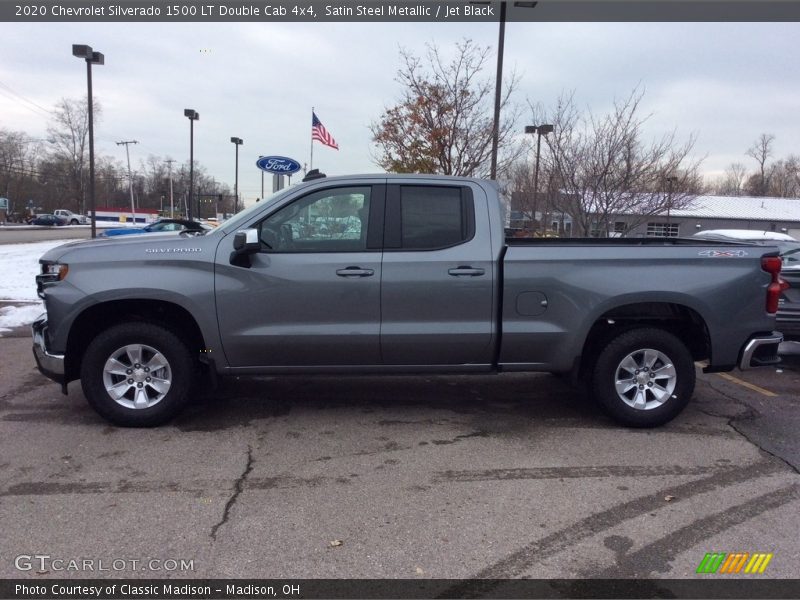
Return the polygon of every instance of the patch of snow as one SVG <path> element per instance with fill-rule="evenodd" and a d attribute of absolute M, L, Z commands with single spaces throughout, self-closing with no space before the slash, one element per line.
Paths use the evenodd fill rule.
<path fill-rule="evenodd" d="M 36 294 L 35 276 L 40 272 L 39 258 L 50 249 L 74 240 L 52 240 L 42 242 L 0 245 L 0 302 L 12 305 L 0 307 L 0 334 L 14 327 L 28 325 L 45 310 L 43 304 Z"/>
<path fill-rule="evenodd" d="M 0 338 L 4 332 L 9 332 L 12 328 L 31 324 L 35 319 L 45 311 L 43 303 L 41 301 L 37 303 L 18 305 L 11 305 L 0 308 Z"/>

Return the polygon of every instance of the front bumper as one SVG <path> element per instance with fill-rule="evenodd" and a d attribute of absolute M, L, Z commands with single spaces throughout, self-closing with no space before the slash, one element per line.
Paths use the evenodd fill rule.
<path fill-rule="evenodd" d="M 46 313 L 38 317 L 31 326 L 33 341 L 33 353 L 39 370 L 44 375 L 60 384 L 64 385 L 65 381 L 65 359 L 64 355 L 54 354 L 48 351 L 47 346 L 47 317 Z"/>
<path fill-rule="evenodd" d="M 742 351 L 739 366 L 740 370 L 745 370 L 758 367 L 778 365 L 781 361 L 778 352 L 778 348 L 783 339 L 782 333 L 774 331 L 771 335 L 753 336 L 745 345 Z"/>

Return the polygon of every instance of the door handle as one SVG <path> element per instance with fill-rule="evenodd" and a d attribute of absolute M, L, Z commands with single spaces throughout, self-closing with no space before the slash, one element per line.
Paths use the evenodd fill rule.
<path fill-rule="evenodd" d="M 370 269 L 363 269 L 359 267 L 355 266 L 351 266 L 343 269 L 338 269 L 336 272 L 337 276 L 344 277 L 368 277 L 374 275 L 374 270 Z"/>
<path fill-rule="evenodd" d="M 448 273 L 452 276 L 470 276 L 474 277 L 483 275 L 485 272 L 485 270 L 481 268 L 473 268 L 469 266 L 458 266 L 460 267 L 448 269 Z"/>

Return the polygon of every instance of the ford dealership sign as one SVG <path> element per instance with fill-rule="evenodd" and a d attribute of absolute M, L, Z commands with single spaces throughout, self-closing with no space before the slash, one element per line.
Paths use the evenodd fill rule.
<path fill-rule="evenodd" d="M 300 170 L 302 166 L 298 162 L 288 157 L 276 156 L 261 156 L 256 164 L 259 168 L 265 171 L 278 174 L 290 175 Z"/>

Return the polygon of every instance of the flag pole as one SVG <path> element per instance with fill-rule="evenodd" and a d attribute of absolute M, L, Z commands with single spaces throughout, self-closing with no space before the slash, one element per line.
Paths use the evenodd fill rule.
<path fill-rule="evenodd" d="M 309 171 L 313 169 L 313 143 L 314 139 L 312 134 L 311 141 L 310 156 L 309 167 Z M 314 108 L 312 105 L 312 130 L 313 128 L 313 124 Z"/>

